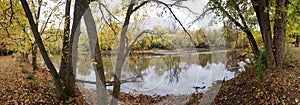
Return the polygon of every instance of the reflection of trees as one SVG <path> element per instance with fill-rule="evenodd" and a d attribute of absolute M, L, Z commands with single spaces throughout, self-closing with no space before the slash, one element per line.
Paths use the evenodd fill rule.
<path fill-rule="evenodd" d="M 209 61 L 210 63 L 211 61 L 211 54 L 202 54 L 197 56 L 199 57 L 198 64 L 201 65 L 203 67 L 205 67 Z"/>
<path fill-rule="evenodd" d="M 142 71 L 148 68 L 149 66 L 149 65 L 151 58 L 146 58 L 142 57 L 146 55 L 144 55 L 134 55 L 130 57 L 129 60 L 129 67 L 132 73 L 133 72 L 136 76 L 136 77 L 141 76 L 142 78 Z"/>
<path fill-rule="evenodd" d="M 77 66 L 79 75 L 87 76 L 91 74 L 91 60 L 88 54 L 83 54 L 85 53 L 80 51 L 77 53 L 79 53 L 77 57 L 78 61 L 77 59 Z"/>
<path fill-rule="evenodd" d="M 102 57 L 104 69 L 106 74 L 105 75 L 107 81 L 108 81 L 112 78 L 114 73 L 113 72 L 113 68 L 111 58 L 110 60 L 111 55 L 109 54 L 105 54 L 107 55 L 103 55 Z"/>
<path fill-rule="evenodd" d="M 79 62 L 78 68 L 78 72 L 80 75 L 87 76 L 91 74 L 91 65 L 89 65 Z"/>
<path fill-rule="evenodd" d="M 180 59 L 180 58 L 177 54 L 176 56 L 164 57 L 163 59 L 166 65 L 169 70 L 168 79 L 169 77 L 169 83 L 171 84 L 173 82 L 178 82 L 179 80 L 179 73 L 181 72 L 181 68 L 179 67 Z"/>

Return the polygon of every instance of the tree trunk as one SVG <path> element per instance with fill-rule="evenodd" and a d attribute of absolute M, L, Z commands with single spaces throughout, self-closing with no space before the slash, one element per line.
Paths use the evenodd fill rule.
<path fill-rule="evenodd" d="M 249 40 L 253 51 L 255 56 L 257 57 L 259 51 L 258 46 L 254 37 L 251 31 L 249 30 L 244 31 L 246 32 L 247 39 Z"/>
<path fill-rule="evenodd" d="M 33 43 L 32 46 L 32 62 L 33 70 L 36 70 L 37 68 L 37 47 L 35 43 Z"/>
<path fill-rule="evenodd" d="M 64 31 L 62 39 L 63 39 L 62 54 L 61 58 L 61 62 L 60 67 L 59 74 L 63 81 L 65 80 L 64 74 L 65 75 L 67 71 L 66 72 L 67 66 L 67 57 L 68 51 L 67 53 L 68 45 L 67 47 L 69 37 L 70 29 L 70 14 L 71 0 L 66 0 L 65 16 L 64 17 L 65 19 L 64 22 L 65 20 L 64 25 Z"/>
<path fill-rule="evenodd" d="M 63 45 L 62 52 L 61 65 L 59 74 L 62 80 L 64 85 L 64 89 L 65 93 L 69 95 L 70 96 L 75 96 L 75 77 L 73 72 L 73 68 L 71 67 L 68 67 L 68 65 L 70 62 L 72 67 L 72 60 L 73 59 L 68 59 L 68 56 L 72 56 L 72 50 L 68 50 L 72 48 L 72 46 L 67 44 L 70 42 L 69 41 L 70 25 L 70 12 L 71 0 L 66 0 L 65 17 L 64 35 L 63 36 Z M 73 11 L 76 12 L 76 11 L 77 10 Z"/>
<path fill-rule="evenodd" d="M 257 19 L 259 23 L 260 28 L 263 40 L 266 52 L 267 68 L 275 68 L 276 66 L 273 50 L 272 52 L 272 37 L 270 24 L 269 11 L 269 10 L 265 8 L 269 6 L 268 0 L 251 0 L 252 2 L 253 7 L 255 11 Z"/>
<path fill-rule="evenodd" d="M 79 23 L 75 33 L 74 40 L 72 47 L 73 47 L 72 50 L 72 59 L 73 57 L 72 61 L 73 65 L 72 63 L 73 67 L 73 72 L 75 76 L 76 79 L 76 76 L 77 62 L 78 56 L 77 58 L 78 52 L 78 44 L 81 31 L 81 27 L 80 29 L 81 24 Z"/>
<path fill-rule="evenodd" d="M 221 6 L 221 2 L 215 1 L 213 2 L 216 3 L 219 7 L 220 11 L 222 11 L 230 20 L 231 21 L 237 26 L 241 28 L 246 34 L 248 39 L 249 40 L 253 51 L 256 57 L 258 54 L 258 47 L 255 39 L 252 33 L 247 25 L 245 19 L 243 18 L 245 17 L 240 14 L 239 15 L 240 19 L 241 18 L 243 25 L 239 22 L 232 16 L 226 11 L 226 9 Z M 237 11 L 240 11 L 239 8 L 236 8 Z"/>
<path fill-rule="evenodd" d="M 73 96 L 74 96 L 75 86 L 75 76 L 74 72 L 73 72 L 75 68 L 73 68 L 73 62 L 72 62 L 74 58 L 73 57 L 73 47 L 72 47 L 74 42 L 76 31 L 76 30 L 83 15 L 83 14 L 87 7 L 86 7 L 83 5 L 82 4 L 87 1 L 85 0 L 76 0 L 75 3 L 73 18 L 73 22 L 71 30 L 71 35 L 70 33 L 69 41 L 67 47 L 68 45 L 67 53 L 68 51 L 67 58 L 67 71 L 65 75 L 66 81 L 64 81 L 65 83 L 65 91 L 68 95 Z"/>
<path fill-rule="evenodd" d="M 99 45 L 97 34 L 96 26 L 90 8 L 88 8 L 85 13 L 84 16 L 84 22 L 85 22 L 88 34 L 90 49 L 91 53 L 91 57 L 94 63 L 93 64 L 95 72 L 96 77 L 97 97 L 98 105 L 107 105 L 107 101 L 105 77 L 104 73 L 104 69 L 102 60 L 101 51 Z M 86 1 L 86 6 L 88 6 L 88 4 Z"/>
<path fill-rule="evenodd" d="M 283 67 L 285 55 L 285 46 L 286 28 L 287 16 L 288 0 L 276 0 L 276 4 L 277 4 L 275 8 L 276 8 L 276 11 L 275 16 L 280 16 L 275 18 L 274 29 L 274 44 L 275 52 L 276 66 L 279 67 Z"/>
<path fill-rule="evenodd" d="M 32 62 L 33 70 L 36 70 L 37 68 L 37 47 L 35 43 L 33 43 L 32 46 Z M 42 4 L 42 0 L 38 0 L 38 7 L 37 12 L 35 17 L 36 19 L 36 26 L 38 29 L 39 25 L 39 21 L 38 23 L 41 11 Z M 41 32 L 40 34 L 42 34 Z"/>
<path fill-rule="evenodd" d="M 55 87 L 56 89 L 56 94 L 59 99 L 68 99 L 69 96 L 63 91 L 63 86 L 61 82 L 60 78 L 55 68 L 48 55 L 41 38 L 35 23 L 31 12 L 29 8 L 28 4 L 26 0 L 21 0 L 22 6 L 24 10 L 30 24 L 31 28 L 32 31 L 35 39 L 35 41 L 39 48 L 42 56 L 53 78 Z"/>
<path fill-rule="evenodd" d="M 130 0 L 130 3 L 126 13 L 125 20 L 124 25 L 123 23 L 121 34 L 119 46 L 120 46 L 119 51 L 117 58 L 116 68 L 115 69 L 114 80 L 113 93 L 113 97 L 111 101 L 111 105 L 117 105 L 118 103 L 118 98 L 120 90 L 120 80 L 122 71 L 122 67 L 124 63 L 126 57 L 125 40 L 128 27 L 130 19 L 131 13 L 133 11 L 133 7 L 135 3 L 135 0 Z"/>
<path fill-rule="evenodd" d="M 296 38 L 295 47 L 299 47 L 299 35 L 296 35 Z"/>

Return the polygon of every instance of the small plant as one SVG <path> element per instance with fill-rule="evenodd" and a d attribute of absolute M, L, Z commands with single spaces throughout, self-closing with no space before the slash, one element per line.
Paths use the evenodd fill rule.
<path fill-rule="evenodd" d="M 26 78 L 26 79 L 33 80 L 34 78 L 34 76 L 32 72 L 28 72 Z"/>
<path fill-rule="evenodd" d="M 30 83 L 30 87 L 35 90 L 36 90 L 40 87 L 39 86 L 38 82 L 34 81 L 31 81 Z"/>
<path fill-rule="evenodd" d="M 266 56 L 263 50 L 262 50 L 260 51 L 259 51 L 257 59 L 255 63 L 256 65 L 256 69 L 258 73 L 258 78 L 260 82 L 263 82 L 263 70 L 265 69 L 266 61 Z"/>

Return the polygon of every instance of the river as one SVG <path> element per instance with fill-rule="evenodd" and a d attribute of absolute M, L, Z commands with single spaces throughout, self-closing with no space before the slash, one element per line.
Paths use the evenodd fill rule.
<path fill-rule="evenodd" d="M 198 91 L 205 92 L 216 83 L 220 83 L 220 81 L 227 80 L 231 79 L 235 77 L 238 71 L 236 70 L 233 71 L 226 68 L 236 66 L 238 62 L 235 58 L 240 55 L 244 51 L 238 50 L 232 51 L 226 50 L 212 51 L 202 50 L 198 50 L 198 51 L 186 53 L 168 52 L 157 52 L 149 54 L 131 54 L 126 60 L 124 64 L 122 73 L 121 80 L 127 80 L 121 86 L 121 91 L 128 93 L 135 94 L 161 95 L 172 94 L 177 95 L 190 94 L 196 91 L 192 87 L 204 87 Z M 83 54 L 78 57 L 76 73 L 76 79 L 87 81 L 96 81 L 95 74 L 89 54 Z M 113 74 L 114 66 L 116 62 L 116 57 L 112 55 L 105 54 L 103 56 L 103 60 L 106 78 L 106 81 L 113 81 Z M 87 88 L 92 89 L 96 88 L 96 84 L 86 83 L 81 83 Z M 56 66 L 59 67 L 59 59 L 54 59 Z M 112 86 L 107 86 L 107 89 L 112 89 Z"/>

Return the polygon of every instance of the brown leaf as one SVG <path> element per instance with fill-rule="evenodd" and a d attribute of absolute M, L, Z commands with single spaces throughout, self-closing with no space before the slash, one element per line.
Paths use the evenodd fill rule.
<path fill-rule="evenodd" d="M 280 89 L 276 87 L 274 88 L 274 92 L 276 92 L 276 93 L 280 91 Z"/>

